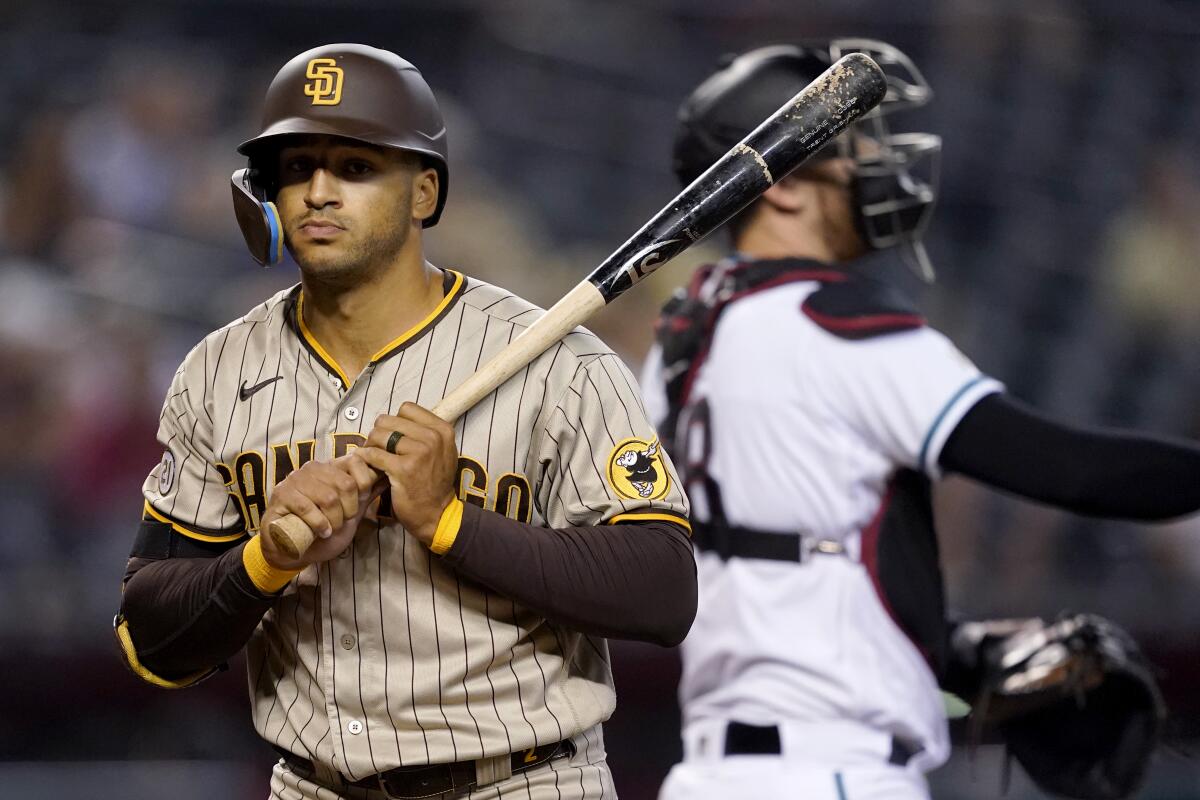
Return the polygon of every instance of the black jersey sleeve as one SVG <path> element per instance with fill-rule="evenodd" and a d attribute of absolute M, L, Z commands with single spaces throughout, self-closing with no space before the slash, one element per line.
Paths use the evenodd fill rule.
<path fill-rule="evenodd" d="M 1126 431 L 1084 428 L 1057 421 L 1022 404 L 1004 394 L 994 394 L 980 400 L 959 422 L 944 446 L 938 461 L 944 470 L 960 474 L 1008 492 L 1085 515 L 1147 521 L 1170 519 L 1200 511 L 1200 447 L 1196 443 Z"/>

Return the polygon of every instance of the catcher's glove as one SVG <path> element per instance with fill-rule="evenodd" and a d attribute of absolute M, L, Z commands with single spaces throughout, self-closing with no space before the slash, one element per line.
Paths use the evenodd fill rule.
<path fill-rule="evenodd" d="M 1129 633 L 1098 615 L 1078 614 L 1065 616 L 1050 624 L 1039 619 L 965 623 L 956 627 L 951 639 L 960 675 L 971 675 L 975 690 L 966 687 L 974 708 L 976 731 L 982 726 L 995 726 L 1008 749 L 1039 787 L 1052 794 L 1087 800 L 1115 800 L 1130 796 L 1143 780 L 1150 756 L 1157 744 L 1166 709 L 1148 663 Z"/>

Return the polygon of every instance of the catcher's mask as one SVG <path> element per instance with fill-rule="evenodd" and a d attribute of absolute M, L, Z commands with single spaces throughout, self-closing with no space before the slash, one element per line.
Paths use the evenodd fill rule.
<path fill-rule="evenodd" d="M 389 51 L 358 44 L 334 44 L 316 48 L 295 56 L 278 72 L 267 90 L 261 133 L 238 146 L 237 150 L 248 157 L 248 167 L 232 174 L 234 211 L 254 260 L 265 266 L 280 262 L 283 251 L 283 231 L 273 202 L 278 186 L 275 160 L 285 138 L 300 134 L 330 135 L 357 142 L 413 152 L 438 173 L 439 191 L 435 212 L 422 223 L 425 228 L 437 223 L 445 204 L 448 185 L 448 156 L 444 122 L 435 97 L 415 66 Z"/>
<path fill-rule="evenodd" d="M 837 155 L 854 159 L 855 167 L 852 185 L 856 227 L 868 247 L 876 250 L 898 248 L 923 279 L 933 281 L 934 273 L 921 239 L 935 205 L 941 142 L 937 135 L 916 132 L 892 133 L 887 117 L 896 112 L 925 105 L 933 95 L 927 82 L 907 56 L 891 45 L 868 39 L 834 39 L 826 46 L 772 45 L 722 59 L 718 71 L 698 86 L 679 108 L 673 163 L 677 178 L 686 186 L 786 101 L 848 52 L 867 53 L 884 71 L 889 86 L 883 101 L 815 156 L 814 160 Z"/>

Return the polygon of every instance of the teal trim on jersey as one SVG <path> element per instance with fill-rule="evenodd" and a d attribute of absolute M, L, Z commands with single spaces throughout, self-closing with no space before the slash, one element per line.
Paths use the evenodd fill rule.
<path fill-rule="evenodd" d="M 838 800 L 849 800 L 845 790 L 842 774 L 839 772 L 835 772 L 835 783 L 838 794 Z"/>
<path fill-rule="evenodd" d="M 965 393 L 983 381 L 987 380 L 986 375 L 979 375 L 962 386 L 943 407 L 934 420 L 923 440 L 917 464 L 922 471 L 926 471 L 926 458 L 930 444 L 935 433 L 948 413 Z"/>

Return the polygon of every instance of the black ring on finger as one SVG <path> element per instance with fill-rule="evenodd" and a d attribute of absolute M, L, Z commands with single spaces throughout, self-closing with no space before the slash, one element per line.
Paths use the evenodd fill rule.
<path fill-rule="evenodd" d="M 393 431 L 387 440 L 384 449 L 391 454 L 396 454 L 395 448 L 403 436 L 401 432 L 397 431 Z"/>

